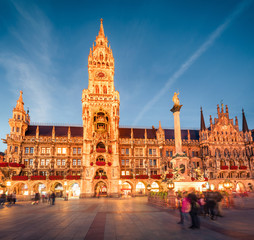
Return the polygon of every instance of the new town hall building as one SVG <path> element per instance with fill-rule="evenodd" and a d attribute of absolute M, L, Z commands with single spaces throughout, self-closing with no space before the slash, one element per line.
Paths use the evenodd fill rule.
<path fill-rule="evenodd" d="M 153 127 L 148 129 L 138 128 L 119 128 L 119 107 L 120 103 L 119 92 L 114 89 L 114 60 L 112 50 L 104 33 L 103 24 L 101 19 L 100 30 L 88 57 L 89 88 L 82 91 L 82 116 L 83 126 L 61 126 L 31 125 L 29 113 L 25 111 L 21 92 L 12 116 L 9 120 L 10 132 L 3 141 L 7 144 L 5 162 L 0 164 L 5 183 L 9 191 L 15 191 L 19 195 L 31 195 L 38 191 L 43 192 L 56 191 L 58 195 L 67 193 L 71 196 L 90 197 L 96 194 L 114 196 L 121 194 L 135 195 L 147 193 L 147 185 L 151 186 L 152 191 L 158 191 L 161 187 L 161 174 L 167 173 L 168 178 L 172 177 L 173 165 L 171 160 L 176 156 L 174 129 L 162 129 L 161 124 L 157 130 Z M 210 118 L 210 127 L 206 127 L 201 109 L 201 128 L 197 130 L 181 130 L 181 136 L 182 150 L 187 160 L 186 173 L 190 182 L 198 184 L 197 175 L 194 169 L 200 169 L 211 189 L 222 189 L 225 179 L 230 179 L 232 183 L 232 188 L 241 191 L 251 190 L 253 183 L 253 133 L 249 130 L 243 111 L 243 122 L 242 131 L 240 131 L 237 118 L 234 120 L 229 117 L 228 107 L 217 105 L 218 118 Z M 180 184 L 177 189 L 182 189 Z"/>

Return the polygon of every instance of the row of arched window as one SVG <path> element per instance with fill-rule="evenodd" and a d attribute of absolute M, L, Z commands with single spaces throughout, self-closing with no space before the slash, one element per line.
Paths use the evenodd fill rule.
<path fill-rule="evenodd" d="M 227 148 L 225 149 L 223 150 L 225 151 L 221 151 L 218 149 L 215 150 L 215 157 L 236 157 L 234 158 L 238 157 L 242 156 L 242 157 L 246 156 L 246 154 L 245 150 L 238 150 L 234 149 L 234 150 L 230 152 Z"/>
<path fill-rule="evenodd" d="M 98 94 L 100 93 L 100 89 L 98 85 L 96 85 L 95 88 L 95 93 Z M 107 87 L 105 86 L 102 87 L 103 94 L 107 94 Z"/>

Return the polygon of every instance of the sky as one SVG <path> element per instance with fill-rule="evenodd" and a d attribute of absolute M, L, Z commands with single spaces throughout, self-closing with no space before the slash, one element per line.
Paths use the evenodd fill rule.
<path fill-rule="evenodd" d="M 254 100 L 253 96 L 254 82 L 254 0 L 222 0 L 191 1 L 187 0 L 169 1 L 140 1 L 68 1 L 60 0 L 14 1 L 0 0 L 0 82 L 1 86 L 0 103 L 0 138 L 5 138 L 10 131 L 8 120 L 12 115 L 12 110 L 19 96 L 19 91 L 22 90 L 25 109 L 30 111 L 31 122 L 40 123 L 76 125 L 82 123 L 81 95 L 83 89 L 88 87 L 87 61 L 90 48 L 98 34 L 101 18 L 103 18 L 104 30 L 113 51 L 115 62 L 115 88 L 120 92 L 120 126 L 147 127 L 158 126 L 160 120 L 163 128 L 173 128 L 173 116 L 170 110 L 173 105 L 172 98 L 175 92 L 179 92 L 180 103 L 184 105 L 181 110 L 181 128 L 200 129 L 200 109 L 202 105 L 206 126 L 209 126 L 209 116 L 217 117 L 217 104 L 228 105 L 230 118 L 238 117 L 240 130 L 242 126 L 242 108 L 244 108 L 249 128 L 254 129 Z M 7 146 L 0 142 L 0 151 L 4 151 Z"/>

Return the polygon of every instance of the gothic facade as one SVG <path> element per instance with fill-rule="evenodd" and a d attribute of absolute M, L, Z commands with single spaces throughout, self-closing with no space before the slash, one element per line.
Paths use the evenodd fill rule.
<path fill-rule="evenodd" d="M 3 141 L 7 144 L 5 161 L 0 168 L 3 172 L 5 181 L 9 181 L 9 191 L 16 191 L 18 195 L 30 195 L 38 191 L 42 192 L 55 191 L 60 195 L 67 193 L 71 196 L 90 197 L 98 194 L 102 195 L 119 196 L 119 194 L 145 194 L 149 185 L 153 191 L 158 191 L 161 187 L 161 175 L 166 173 L 171 179 L 173 169 L 172 160 L 176 156 L 174 129 L 162 129 L 160 122 L 158 129 L 153 127 L 148 129 L 138 128 L 125 128 L 119 127 L 119 111 L 120 103 L 119 92 L 115 90 L 114 81 L 114 60 L 112 50 L 104 33 L 103 24 L 101 19 L 100 31 L 88 56 L 88 88 L 82 91 L 82 126 L 63 126 L 31 125 L 29 113 L 25 111 L 21 92 L 12 116 L 9 120 L 10 132 Z M 240 132 L 237 118 L 233 121 L 229 116 L 228 106 L 217 107 L 219 116 L 213 120 L 210 116 L 210 126 L 206 129 L 202 109 L 201 113 L 201 127 L 197 130 L 181 130 L 182 150 L 188 160 L 187 173 L 193 183 L 199 181 L 195 169 L 200 169 L 205 179 L 213 189 L 222 189 L 224 179 L 231 179 L 235 190 L 251 190 L 253 183 L 252 177 L 253 161 L 253 132 L 249 131 L 243 111 L 243 128 Z"/>

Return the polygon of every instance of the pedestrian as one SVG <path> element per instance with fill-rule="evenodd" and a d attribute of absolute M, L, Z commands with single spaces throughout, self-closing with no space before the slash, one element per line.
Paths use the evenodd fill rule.
<path fill-rule="evenodd" d="M 0 205 L 4 205 L 6 201 L 6 195 L 4 192 L 2 195 L 1 193 L 0 200 Z"/>
<path fill-rule="evenodd" d="M 222 217 L 223 217 L 222 206 L 222 202 L 223 198 L 222 194 L 218 191 L 215 193 L 217 194 L 216 199 L 217 216 Z"/>
<path fill-rule="evenodd" d="M 178 193 L 177 196 L 176 200 L 177 202 L 176 201 L 177 207 L 177 208 L 179 211 L 180 217 L 180 221 L 177 223 L 180 224 L 182 223 L 182 216 L 181 212 L 182 204 L 182 197 L 181 193 Z"/>
<path fill-rule="evenodd" d="M 189 213 L 191 218 L 191 226 L 188 228 L 195 229 L 199 229 L 200 227 L 200 223 L 198 215 L 199 209 L 200 208 L 197 197 L 195 193 L 192 193 L 188 195 L 188 199 L 189 199 L 191 205 L 191 209 Z"/>
<path fill-rule="evenodd" d="M 216 192 L 209 191 L 207 194 L 206 201 L 206 203 L 207 207 L 206 205 L 208 215 L 210 216 L 211 220 L 215 220 L 215 211 L 214 211 L 215 209 L 217 196 Z"/>
<path fill-rule="evenodd" d="M 191 205 L 190 201 L 187 197 L 187 195 L 186 197 L 187 193 L 184 193 L 183 196 L 181 204 L 181 208 L 180 213 L 181 218 L 180 222 L 177 223 L 180 224 L 184 224 L 184 219 L 188 220 L 186 219 L 188 219 L 188 215 L 191 209 Z"/>
<path fill-rule="evenodd" d="M 12 194 L 10 193 L 8 193 L 7 197 L 7 201 L 9 204 L 9 206 L 12 202 Z"/>
<path fill-rule="evenodd" d="M 35 204 L 37 204 L 38 206 L 40 198 L 40 194 L 38 192 L 35 194 L 35 198 L 34 201 L 35 199 Z"/>
<path fill-rule="evenodd" d="M 55 199 L 56 197 L 55 192 L 52 192 L 51 197 L 52 205 L 55 205 Z"/>
<path fill-rule="evenodd" d="M 48 202 L 48 204 L 51 204 L 51 195 L 49 191 L 47 194 Z"/>
<path fill-rule="evenodd" d="M 205 213 L 205 203 L 206 205 L 205 199 L 205 195 L 203 194 L 202 193 L 198 201 L 198 202 L 200 206 L 199 214 L 202 215 L 206 214 Z"/>
<path fill-rule="evenodd" d="M 12 202 L 14 205 L 16 202 L 16 193 L 14 191 L 11 196 Z"/>

